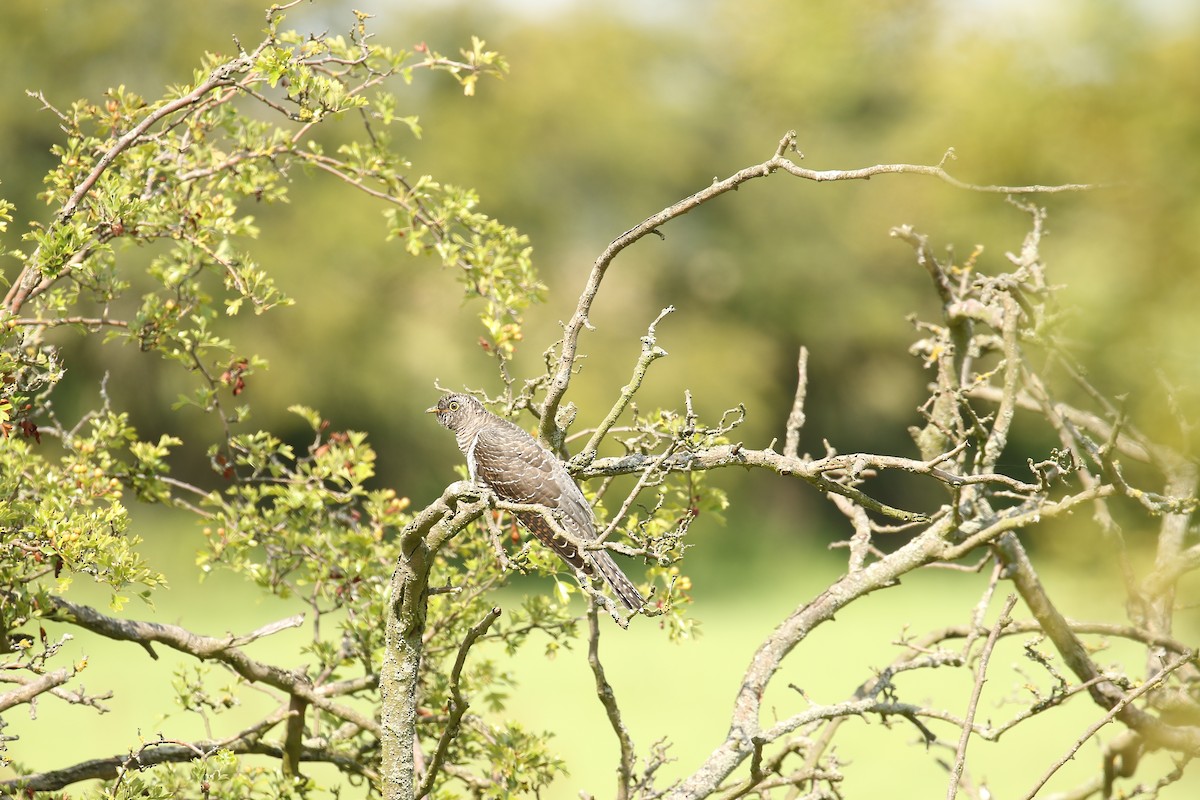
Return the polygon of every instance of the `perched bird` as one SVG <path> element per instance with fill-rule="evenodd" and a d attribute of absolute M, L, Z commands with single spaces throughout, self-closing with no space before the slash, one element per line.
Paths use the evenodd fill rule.
<path fill-rule="evenodd" d="M 501 499 L 509 502 L 544 506 L 557 516 L 563 529 L 578 541 L 594 541 L 597 536 L 591 508 L 561 461 L 534 438 L 515 424 L 491 413 L 473 396 L 448 393 L 426 412 L 436 414 L 439 422 L 455 434 L 459 448 L 465 456 L 472 480 L 489 488 Z M 628 609 L 639 610 L 646 601 L 605 549 L 582 550 L 556 532 L 543 515 L 533 510 L 515 513 L 516 518 L 542 542 L 572 566 L 588 575 L 598 574 Z"/>

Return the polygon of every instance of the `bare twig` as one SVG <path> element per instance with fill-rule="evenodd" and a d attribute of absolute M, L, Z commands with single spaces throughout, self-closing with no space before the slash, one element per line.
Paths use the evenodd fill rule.
<path fill-rule="evenodd" d="M 1170 674 L 1182 667 L 1196 656 L 1192 651 L 1187 651 L 1174 659 L 1136 689 L 1123 696 L 1098 720 L 1089 727 L 1063 755 L 1043 775 L 1029 792 L 1024 796 L 1024 800 L 1031 800 L 1060 768 L 1072 759 L 1085 742 L 1103 727 L 1121 716 L 1134 700 L 1146 693 L 1160 686 Z"/>
<path fill-rule="evenodd" d="M 588 463 L 594 459 L 600 443 L 632 400 L 642 383 L 649 366 L 653 361 L 668 355 L 666 351 L 657 345 L 656 336 L 656 326 L 668 314 L 675 310 L 673 306 L 665 307 L 649 326 L 647 334 L 641 338 L 641 352 L 629 383 L 622 387 L 618 399 L 604 419 L 596 429 L 587 443 L 575 459 L 579 463 Z"/>
<path fill-rule="evenodd" d="M 806 418 L 804 409 L 807 390 L 807 377 L 808 351 L 806 347 L 801 346 L 798 361 L 798 379 L 792 407 L 787 420 L 784 450 L 783 455 L 792 458 L 797 458 L 801 431 L 805 423 Z"/>
<path fill-rule="evenodd" d="M 619 800 L 628 800 L 632 786 L 635 751 L 633 741 L 623 721 L 615 695 L 611 685 L 607 680 L 599 655 L 599 645 L 600 631 L 598 620 L 598 612 L 599 604 L 593 596 L 589 602 L 587 614 L 588 624 L 588 662 L 594 677 L 597 696 L 605 710 L 606 715 L 618 741 L 620 754 L 617 771 L 618 781 L 616 796 Z"/>
<path fill-rule="evenodd" d="M 1001 631 L 1010 620 L 1009 616 L 1017 601 L 1017 597 L 1014 593 L 1008 597 L 999 617 L 991 630 L 982 650 L 976 669 L 974 684 L 956 752 L 955 760 L 950 775 L 950 781 L 947 791 L 947 800 L 952 800 L 956 797 L 965 766 L 967 746 L 973 729 L 975 716 L 986 677 L 987 669 L 991 654 Z"/>
<path fill-rule="evenodd" d="M 746 182 L 782 171 L 799 178 L 816 182 L 855 180 L 866 180 L 885 174 L 914 174 L 935 177 L 957 188 L 974 191 L 1007 194 L 1052 193 L 1095 189 L 1095 185 L 1084 184 L 1005 186 L 968 184 L 953 177 L 944 168 L 945 159 L 939 165 L 882 164 L 857 169 L 816 171 L 801 167 L 784 155 L 796 145 L 796 131 L 789 131 L 781 139 L 773 156 L 763 163 L 748 167 L 721 181 L 715 181 L 709 186 L 649 217 L 613 240 L 596 260 L 580 296 L 575 312 L 565 327 L 562 348 L 543 406 L 539 437 L 557 449 L 561 444 L 563 436 L 555 421 L 556 412 L 569 385 L 578 350 L 578 339 L 583 329 L 590 326 L 589 317 L 591 308 L 608 268 L 621 252 L 667 223 L 724 194 L 737 189 Z"/>
<path fill-rule="evenodd" d="M 486 633 L 501 613 L 500 607 L 493 607 L 480 622 L 470 628 L 462 640 L 450 677 L 449 688 L 451 696 L 449 712 L 449 716 L 429 764 L 420 788 L 416 795 L 418 799 L 427 796 L 431 791 L 448 753 L 450 745 L 458 734 L 462 719 L 469 707 L 469 700 L 462 694 L 460 680 L 468 652 L 477 640 Z"/>
<path fill-rule="evenodd" d="M 267 624 L 247 634 L 239 636 L 230 636 L 228 647 L 241 647 L 263 638 L 270 636 L 287 629 L 298 627 L 304 623 L 305 614 L 298 614 L 290 617 Z"/>

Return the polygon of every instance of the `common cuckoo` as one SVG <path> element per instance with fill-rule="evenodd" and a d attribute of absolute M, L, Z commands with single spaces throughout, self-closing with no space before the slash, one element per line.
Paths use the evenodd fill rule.
<path fill-rule="evenodd" d="M 576 542 L 592 542 L 597 536 L 591 508 L 561 461 L 535 439 L 515 424 L 491 413 L 473 396 L 449 393 L 427 412 L 436 414 L 439 422 L 455 434 L 459 448 L 465 456 L 472 480 L 489 488 L 501 499 L 513 503 L 544 506 Z M 572 566 L 590 576 L 598 574 L 625 606 L 632 610 L 640 609 L 646 601 L 605 549 L 582 549 L 558 533 L 542 514 L 536 511 L 520 511 L 514 515 L 538 539 Z"/>

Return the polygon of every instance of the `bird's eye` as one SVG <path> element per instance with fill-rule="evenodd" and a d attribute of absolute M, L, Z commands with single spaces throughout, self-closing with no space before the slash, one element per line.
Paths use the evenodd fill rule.
<path fill-rule="evenodd" d="M 447 407 L 449 411 L 453 412 L 457 412 L 460 408 L 460 404 L 458 400 L 453 400 L 448 403 Z"/>

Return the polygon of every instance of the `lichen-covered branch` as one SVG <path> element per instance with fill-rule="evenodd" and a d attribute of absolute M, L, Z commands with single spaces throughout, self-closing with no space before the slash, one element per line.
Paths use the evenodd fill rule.
<path fill-rule="evenodd" d="M 433 555 L 456 534 L 480 516 L 487 507 L 487 500 L 469 483 L 460 482 L 448 486 L 440 497 L 416 515 L 400 534 L 401 554 L 392 579 L 386 619 L 386 645 L 380 672 L 382 769 L 383 796 L 388 800 L 407 800 L 414 797 L 417 790 L 416 731 L 418 688 L 425 645 L 424 638 L 429 592 L 429 580 Z"/>

